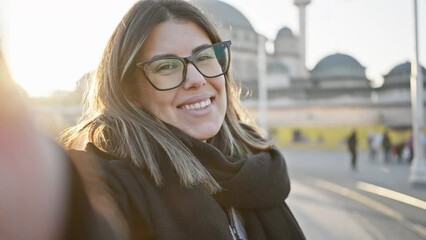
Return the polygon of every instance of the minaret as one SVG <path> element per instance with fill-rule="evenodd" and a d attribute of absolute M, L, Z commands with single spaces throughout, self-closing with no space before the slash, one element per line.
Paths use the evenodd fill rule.
<path fill-rule="evenodd" d="M 294 0 L 294 4 L 299 8 L 299 39 L 300 37 L 299 43 L 300 63 L 299 67 L 299 71 L 300 77 L 304 78 L 308 78 L 308 73 L 306 67 L 306 17 L 305 12 L 306 6 L 312 1 L 310 0 Z"/>

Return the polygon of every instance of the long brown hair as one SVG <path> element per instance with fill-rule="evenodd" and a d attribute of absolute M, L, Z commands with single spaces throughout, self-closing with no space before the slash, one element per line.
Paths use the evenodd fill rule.
<path fill-rule="evenodd" d="M 161 146 L 169 157 L 180 178 L 183 185 L 189 187 L 198 184 L 202 185 L 211 192 L 217 192 L 221 188 L 204 167 L 182 143 L 170 131 L 161 121 L 151 114 L 143 111 L 134 104 L 127 88 L 127 82 L 132 81 L 132 73 L 135 69 L 135 60 L 144 42 L 154 27 L 159 23 L 174 19 L 190 21 L 195 23 L 203 29 L 213 43 L 220 42 L 221 38 L 213 25 L 201 11 L 186 1 L 180 0 L 144 0 L 136 3 L 123 18 L 114 31 L 104 51 L 103 56 L 85 99 L 84 114 L 78 125 L 69 129 L 62 134 L 60 139 L 67 148 L 81 148 L 86 142 L 92 142 L 100 149 L 120 159 L 130 159 L 135 166 L 147 168 L 158 186 L 164 182 L 156 160 L 156 147 Z M 240 104 L 240 89 L 233 80 L 229 70 L 225 76 L 228 106 L 224 122 L 219 132 L 215 138 L 220 138 L 226 148 L 221 150 L 230 156 L 240 157 L 249 152 L 249 148 L 258 149 L 265 149 L 270 147 L 270 143 L 250 134 L 242 127 L 241 123 L 249 124 L 254 130 L 256 127 L 242 108 Z"/>

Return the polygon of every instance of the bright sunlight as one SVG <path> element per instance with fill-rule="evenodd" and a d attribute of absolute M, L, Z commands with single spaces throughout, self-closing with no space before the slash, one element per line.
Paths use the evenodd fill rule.
<path fill-rule="evenodd" d="M 97 65 L 102 52 L 110 35 L 122 16 L 134 2 L 133 0 L 122 0 L 119 5 L 114 1 L 95 0 L 91 1 L 73 1 L 39 0 L 35 1 L 21 0 L 6 0 L 3 7 L 5 12 L 4 37 L 2 43 L 6 58 L 13 78 L 32 96 L 38 96 L 47 95 L 56 89 L 65 90 L 74 90 L 77 81 L 86 73 L 94 69 Z"/>

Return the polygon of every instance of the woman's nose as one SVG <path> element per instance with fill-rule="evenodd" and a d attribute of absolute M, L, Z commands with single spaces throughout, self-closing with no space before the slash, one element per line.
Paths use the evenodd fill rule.
<path fill-rule="evenodd" d="M 185 89 L 198 88 L 206 84 L 206 80 L 204 76 L 199 72 L 193 64 L 188 64 L 187 66 L 187 70 L 184 83 L 183 82 L 183 86 Z"/>

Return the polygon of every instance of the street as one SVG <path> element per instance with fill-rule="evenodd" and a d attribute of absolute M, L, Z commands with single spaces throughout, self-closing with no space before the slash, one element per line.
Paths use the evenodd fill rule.
<path fill-rule="evenodd" d="M 414 185 L 409 183 L 409 165 L 405 163 L 400 164 L 395 161 L 385 165 L 382 160 L 369 161 L 365 151 L 359 152 L 357 170 L 351 170 L 349 153 L 343 150 L 282 149 L 283 153 L 287 161 L 292 184 L 292 189 L 288 202 L 306 235 L 307 239 L 314 240 L 361 240 L 415 240 L 426 239 L 426 185 Z"/>

